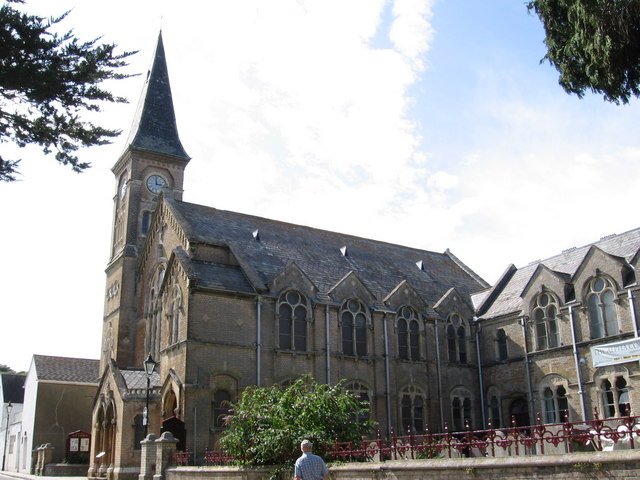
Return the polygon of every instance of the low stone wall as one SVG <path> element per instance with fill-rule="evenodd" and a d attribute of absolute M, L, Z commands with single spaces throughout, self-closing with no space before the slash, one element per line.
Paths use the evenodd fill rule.
<path fill-rule="evenodd" d="M 524 457 L 479 458 L 393 461 L 377 463 L 349 463 L 330 467 L 331 480 L 466 480 L 527 480 L 538 478 L 548 480 L 576 480 L 581 479 L 634 480 L 640 478 L 640 450 L 625 450 L 621 451 L 581 453 Z M 165 470 L 165 480 L 268 480 L 274 472 L 274 468 L 246 469 L 226 467 L 176 467 Z M 292 479 L 292 472 L 286 472 L 280 478 L 288 480 Z"/>
<path fill-rule="evenodd" d="M 43 475 L 48 476 L 57 476 L 70 477 L 74 476 L 81 477 L 86 477 L 88 471 L 89 465 L 75 464 L 48 464 L 44 466 L 44 471 Z"/>

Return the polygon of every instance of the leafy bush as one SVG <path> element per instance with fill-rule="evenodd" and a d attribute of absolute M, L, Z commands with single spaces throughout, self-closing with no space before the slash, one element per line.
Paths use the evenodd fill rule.
<path fill-rule="evenodd" d="M 224 420 L 228 429 L 221 440 L 221 446 L 227 453 L 236 457 L 239 463 L 247 465 L 290 465 L 300 455 L 299 444 L 305 437 L 314 443 L 314 453 L 324 456 L 327 444 L 338 442 L 360 442 L 375 424 L 371 421 L 359 422 L 358 416 L 368 411 L 368 407 L 353 394 L 344 391 L 343 383 L 333 386 L 317 383 L 311 376 L 305 376 L 289 386 L 251 387 L 246 388 L 236 403 L 231 405 L 230 415 Z"/>

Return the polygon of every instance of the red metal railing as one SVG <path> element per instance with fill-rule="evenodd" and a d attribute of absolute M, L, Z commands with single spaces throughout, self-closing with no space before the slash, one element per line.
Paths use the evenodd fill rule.
<path fill-rule="evenodd" d="M 545 454 L 552 447 L 562 449 L 554 453 L 571 453 L 579 446 L 585 446 L 599 451 L 617 448 L 636 448 L 640 434 L 640 417 L 630 416 L 600 420 L 596 411 L 594 420 L 583 422 L 568 422 L 552 424 L 543 424 L 541 414 L 537 415 L 537 424 L 533 426 L 517 427 L 514 419 L 510 428 L 494 429 L 489 422 L 489 428 L 485 430 L 450 432 L 446 424 L 444 433 L 431 433 L 428 426 L 424 434 L 418 435 L 397 436 L 393 434 L 387 443 L 379 438 L 375 440 L 367 440 L 357 443 L 346 442 L 329 445 L 327 451 L 328 460 L 353 461 L 379 461 L 391 459 L 404 459 L 427 458 L 442 456 L 474 456 L 487 457 L 530 454 L 534 453 Z"/>
<path fill-rule="evenodd" d="M 446 424 L 443 433 L 431 433 L 428 427 L 423 434 L 415 435 L 397 436 L 392 432 L 389 440 L 383 440 L 379 433 L 374 439 L 357 442 L 342 442 L 330 444 L 317 450 L 324 452 L 326 461 L 356 462 L 381 461 L 394 459 L 411 459 L 462 456 L 472 456 L 487 457 L 555 453 L 570 453 L 578 449 L 590 449 L 598 451 L 604 451 L 622 448 L 640 448 L 640 416 L 629 416 L 616 418 L 600 419 L 597 410 L 594 410 L 594 420 L 548 424 L 543 423 L 542 416 L 538 413 L 536 425 L 530 426 L 517 426 L 513 418 L 511 428 L 493 428 L 489 419 L 489 428 L 482 430 L 471 430 L 467 425 L 467 430 L 460 432 L 451 432 Z M 206 465 L 227 465 L 233 463 L 235 458 L 223 451 L 215 450 L 205 450 L 202 458 L 197 461 Z M 172 465 L 190 465 L 193 457 L 191 451 L 175 453 L 172 458 Z"/>

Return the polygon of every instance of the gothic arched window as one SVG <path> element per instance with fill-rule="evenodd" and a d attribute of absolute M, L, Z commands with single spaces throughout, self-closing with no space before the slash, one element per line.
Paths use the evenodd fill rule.
<path fill-rule="evenodd" d="M 212 426 L 215 428 L 225 428 L 225 418 L 229 413 L 231 398 L 231 396 L 229 392 L 225 390 L 217 390 L 214 394 L 214 399 L 212 403 Z"/>
<path fill-rule="evenodd" d="M 397 323 L 398 345 L 398 354 L 401 359 L 412 360 L 416 361 L 420 359 L 419 325 L 415 311 L 411 307 L 405 306 L 399 310 Z"/>
<path fill-rule="evenodd" d="M 402 425 L 405 433 L 423 433 L 425 430 L 425 396 L 423 392 L 415 386 L 409 386 L 402 391 L 401 396 L 401 411 Z"/>
<path fill-rule="evenodd" d="M 168 312 L 169 338 L 169 344 L 171 345 L 177 343 L 179 339 L 180 324 L 182 317 L 182 294 L 179 285 L 174 284 L 170 290 L 171 294 Z"/>
<path fill-rule="evenodd" d="M 537 350 L 545 350 L 549 348 L 554 348 L 560 346 L 559 338 L 557 317 L 558 311 L 557 302 L 553 296 L 545 292 L 543 292 L 536 297 L 535 304 L 533 310 L 533 316 L 536 334 Z"/>
<path fill-rule="evenodd" d="M 600 387 L 602 398 L 602 403 L 604 416 L 608 418 L 625 416 L 630 414 L 630 405 L 629 394 L 627 386 L 627 382 L 623 375 L 616 376 L 613 385 L 610 379 L 606 378 L 601 381 Z"/>
<path fill-rule="evenodd" d="M 341 322 L 342 340 L 343 353 L 346 355 L 366 356 L 367 352 L 367 337 L 366 333 L 367 323 L 367 318 L 366 311 L 362 303 L 356 299 L 349 299 L 343 304 L 340 315 Z"/>
<path fill-rule="evenodd" d="M 543 402 L 545 418 L 545 423 L 558 423 L 567 421 L 568 413 L 568 401 L 566 395 L 566 390 L 564 386 L 559 385 L 557 386 L 549 386 L 543 389 Z"/>
<path fill-rule="evenodd" d="M 307 326 L 308 310 L 306 297 L 296 291 L 292 290 L 282 294 L 279 299 L 278 307 L 279 329 L 279 347 L 286 350 L 307 351 Z"/>
<path fill-rule="evenodd" d="M 164 265 L 159 265 L 156 269 L 150 284 L 147 299 L 147 328 L 146 351 L 151 352 L 153 357 L 158 358 L 160 347 L 160 337 L 162 318 L 162 300 L 160 292 L 164 278 L 165 273 L 165 269 Z"/>
<path fill-rule="evenodd" d="M 362 404 L 368 408 L 368 410 L 364 412 L 359 413 L 357 417 L 357 422 L 362 423 L 369 420 L 370 408 L 370 400 L 369 391 L 365 385 L 359 382 L 355 381 L 346 385 L 345 389 L 354 395 L 360 400 Z"/>
<path fill-rule="evenodd" d="M 451 411 L 454 431 L 463 431 L 467 426 L 472 427 L 471 402 L 471 394 L 465 387 L 457 387 L 452 391 L 451 398 Z"/>
<path fill-rule="evenodd" d="M 448 321 L 446 329 L 447 343 L 449 357 L 449 361 L 453 363 L 461 363 L 465 364 L 468 362 L 467 349 L 468 328 L 467 323 L 458 313 L 451 315 Z"/>
<path fill-rule="evenodd" d="M 612 282 L 603 277 L 595 277 L 589 282 L 587 296 L 587 303 L 590 322 L 591 338 L 599 338 L 616 334 L 618 333 L 618 325 L 615 301 L 616 296 Z"/>

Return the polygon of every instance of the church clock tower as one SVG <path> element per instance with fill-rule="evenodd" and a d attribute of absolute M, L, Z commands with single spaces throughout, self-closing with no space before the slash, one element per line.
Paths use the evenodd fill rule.
<path fill-rule="evenodd" d="M 102 341 L 101 372 L 112 358 L 120 366 L 140 366 L 143 360 L 135 357 L 137 343 L 142 341 L 136 329 L 137 304 L 136 297 L 136 275 L 138 260 L 158 199 L 158 195 L 162 189 L 169 189 L 175 199 L 182 200 L 184 170 L 190 159 L 179 140 L 162 37 L 160 32 L 151 70 L 149 70 L 127 142 L 125 150 L 112 169 L 116 179 L 116 192 L 114 199 L 113 231 L 110 258 L 106 271 L 107 277 Z"/>

